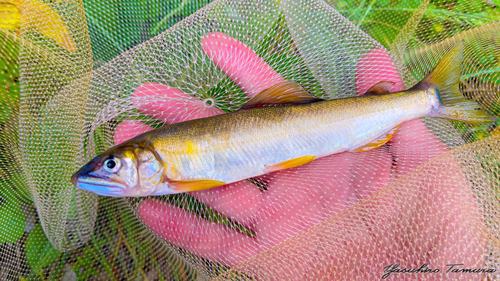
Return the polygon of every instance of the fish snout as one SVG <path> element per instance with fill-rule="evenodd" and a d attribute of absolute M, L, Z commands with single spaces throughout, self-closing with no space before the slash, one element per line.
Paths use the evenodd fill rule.
<path fill-rule="evenodd" d="M 95 161 L 95 159 L 94 159 L 82 167 L 76 172 L 71 176 L 71 181 L 73 185 L 77 186 L 79 179 L 87 174 L 89 170 L 89 166 L 93 165 Z"/>
<path fill-rule="evenodd" d="M 81 177 L 84 176 L 85 176 L 84 171 L 84 169 L 82 168 L 71 176 L 71 181 L 73 185 L 78 186 L 78 183 Z"/>
<path fill-rule="evenodd" d="M 71 180 L 72 184 L 76 186 L 78 182 L 79 175 L 78 171 L 77 173 L 73 174 L 71 178 Z"/>
<path fill-rule="evenodd" d="M 82 167 L 76 172 L 71 176 L 71 180 L 72 184 L 78 187 L 78 183 L 81 178 L 84 177 L 88 176 L 89 173 L 96 168 L 96 166 L 99 161 L 99 157 L 96 157 L 90 161 Z"/>

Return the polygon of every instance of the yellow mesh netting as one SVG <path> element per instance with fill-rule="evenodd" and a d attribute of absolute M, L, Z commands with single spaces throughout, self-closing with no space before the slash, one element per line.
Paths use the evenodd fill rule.
<path fill-rule="evenodd" d="M 345 153 L 319 159 L 300 167 L 201 192 L 139 199 L 101 197 L 73 187 L 69 177 L 82 165 L 111 146 L 150 129 L 195 118 L 236 111 L 252 96 L 282 79 L 296 81 L 313 95 L 328 99 L 361 95 L 375 82 L 389 80 L 395 83 L 393 90 L 408 88 L 423 78 L 455 43 L 465 40 L 460 89 L 468 97 L 478 101 L 487 112 L 498 117 L 500 101 L 500 12 L 495 1 L 316 1 L 312 0 L 252 1 L 206 1 L 190 0 L 158 1 L 26 1 L 0 0 L 0 280 L 169 280 L 242 279 L 257 280 L 378 279 L 387 274 L 394 279 L 498 279 L 500 245 L 497 218 L 499 211 L 499 135 L 494 124 L 470 125 L 438 119 L 425 118 L 404 124 L 389 144 L 367 153 Z M 450 264 L 462 264 L 454 268 L 489 269 L 491 274 L 446 272 Z M 418 268 L 424 264 L 435 273 L 396 273 L 395 264 L 402 268 Z"/>

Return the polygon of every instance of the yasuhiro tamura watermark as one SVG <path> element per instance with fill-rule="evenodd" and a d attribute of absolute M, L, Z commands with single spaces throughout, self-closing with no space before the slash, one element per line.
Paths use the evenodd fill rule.
<path fill-rule="evenodd" d="M 435 274 L 443 272 L 447 274 L 473 274 L 492 273 L 496 272 L 496 269 L 488 268 L 468 268 L 464 267 L 464 264 L 456 263 L 452 264 L 448 264 L 443 268 L 429 268 L 428 264 L 424 263 L 420 267 L 416 268 L 405 268 L 400 266 L 400 264 L 391 264 L 384 267 L 384 273 L 381 277 L 381 279 L 386 279 L 393 274 Z"/>

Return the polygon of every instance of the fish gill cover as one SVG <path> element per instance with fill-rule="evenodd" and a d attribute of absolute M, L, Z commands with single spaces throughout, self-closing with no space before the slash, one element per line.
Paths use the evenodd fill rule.
<path fill-rule="evenodd" d="M 5 280 L 43 279 L 116 280 L 133 279 L 154 280 L 237 279 L 260 280 L 282 279 L 295 280 L 381 278 L 387 265 L 400 264 L 402 268 L 441 268 L 438 274 L 421 278 L 498 278 L 500 252 L 499 227 L 500 136 L 493 125 L 472 125 L 426 118 L 404 124 L 387 145 L 369 152 L 332 155 L 299 167 L 205 191 L 140 199 L 99 197 L 74 187 L 69 178 L 84 163 L 113 145 L 155 127 L 238 110 L 252 96 L 282 80 L 293 80 L 317 97 L 331 99 L 363 95 L 375 82 L 393 81 L 393 91 L 409 88 L 423 78 L 455 43 L 465 40 L 460 89 L 466 96 L 479 102 L 490 114 L 499 116 L 500 69 L 499 9 L 493 1 L 263 1 L 119 1 L 22 1 L 4 0 L 0 2 L 0 125 L 0 279 Z M 468 268 L 492 269 L 497 273 L 448 275 L 446 265 L 454 262 Z M 417 278 L 409 274 L 396 278 Z"/>

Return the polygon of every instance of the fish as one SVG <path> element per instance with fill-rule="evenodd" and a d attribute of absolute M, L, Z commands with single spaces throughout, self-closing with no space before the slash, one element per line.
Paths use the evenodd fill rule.
<path fill-rule="evenodd" d="M 476 101 L 470 100 L 460 93 L 459 82 L 464 45 L 461 41 L 446 54 L 428 76 L 408 90 L 390 93 L 393 82 L 383 81 L 373 86 L 364 96 L 331 100 L 321 100 L 311 95 L 295 82 L 287 81 L 279 83 L 265 90 L 250 100 L 242 109 L 235 112 L 164 126 L 140 135 L 113 147 L 91 160 L 72 176 L 71 181 L 77 187 L 103 196 L 122 197 L 136 197 L 164 195 L 208 189 L 251 178 L 272 172 L 300 166 L 322 157 L 346 151 L 361 152 L 372 150 L 387 143 L 402 123 L 425 116 L 475 124 L 492 122 L 497 119 L 484 111 Z"/>

